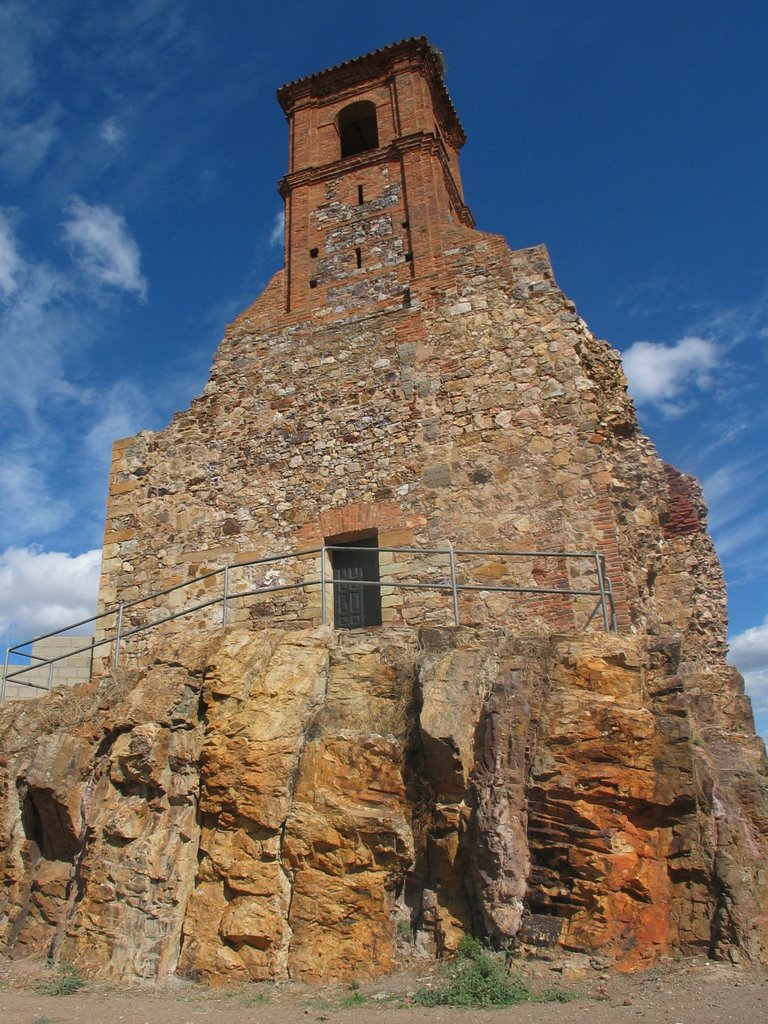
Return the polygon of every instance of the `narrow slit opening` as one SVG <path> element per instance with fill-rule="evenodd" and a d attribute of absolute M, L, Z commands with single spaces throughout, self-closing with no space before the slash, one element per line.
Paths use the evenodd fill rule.
<path fill-rule="evenodd" d="M 356 264 L 357 268 L 362 268 L 362 258 L 361 249 L 359 248 L 355 248 Z"/>
<path fill-rule="evenodd" d="M 364 193 L 362 185 L 358 185 L 357 189 L 358 195 L 358 205 L 364 205 Z"/>

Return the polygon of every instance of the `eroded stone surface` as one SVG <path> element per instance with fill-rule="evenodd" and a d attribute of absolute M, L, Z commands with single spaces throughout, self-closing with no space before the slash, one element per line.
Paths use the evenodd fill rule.
<path fill-rule="evenodd" d="M 396 964 L 396 923 L 405 917 L 416 927 L 421 948 L 451 951 L 466 931 L 596 954 L 629 969 L 676 950 L 765 960 L 768 829 L 765 756 L 737 673 L 680 663 L 680 642 L 657 637 L 563 636 L 545 639 L 466 627 L 358 635 L 319 630 L 219 631 L 200 645 L 169 646 L 133 679 L 110 680 L 0 710 L 2 813 L 0 937 L 8 956 L 61 955 L 94 976 L 115 979 L 165 976 L 177 970 L 213 983 L 280 978 L 338 979 L 382 973 Z"/>

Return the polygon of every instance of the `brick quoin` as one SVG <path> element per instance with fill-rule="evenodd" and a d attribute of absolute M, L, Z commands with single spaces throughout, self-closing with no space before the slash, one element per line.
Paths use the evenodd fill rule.
<path fill-rule="evenodd" d="M 664 525 L 664 538 L 672 538 L 689 534 L 702 532 L 704 529 L 699 510 L 693 501 L 693 492 L 691 479 L 672 466 L 665 463 L 664 468 L 668 491 L 668 517 Z"/>

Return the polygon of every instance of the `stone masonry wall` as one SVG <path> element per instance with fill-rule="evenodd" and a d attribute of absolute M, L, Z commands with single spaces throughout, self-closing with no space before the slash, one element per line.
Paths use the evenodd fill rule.
<path fill-rule="evenodd" d="M 721 651 L 725 629 L 724 594 L 716 558 L 699 534 L 665 537 L 669 501 L 663 466 L 637 424 L 616 352 L 594 338 L 555 284 L 544 248 L 510 252 L 502 239 L 456 226 L 440 287 L 419 287 L 373 307 L 349 285 L 337 302 L 302 320 L 285 315 L 283 274 L 226 332 L 204 393 L 162 433 L 143 433 L 115 444 L 100 596 L 101 607 L 181 583 L 227 562 L 237 564 L 272 553 L 315 548 L 326 538 L 378 531 L 379 545 L 488 549 L 601 551 L 608 561 L 621 629 L 674 631 L 690 636 L 690 657 L 708 658 L 708 649 Z M 566 629 L 585 624 L 594 603 L 476 591 L 462 595 L 463 622 L 506 621 Z M 591 563 L 529 557 L 514 565 L 493 556 L 478 556 L 460 565 L 463 581 L 504 585 L 596 587 Z M 233 620 L 303 625 L 319 622 L 319 588 L 232 604 Z M 384 624 L 449 621 L 449 602 L 436 592 L 383 591 Z M 318 579 L 319 558 L 310 555 L 297 562 L 233 573 L 232 591 L 259 584 Z M 382 581 L 446 580 L 447 560 L 382 555 Z M 222 581 L 214 579 L 160 601 L 153 615 L 213 596 Z M 689 619 L 695 605 L 707 621 L 706 638 Z M 215 622 L 221 611 L 214 607 L 198 614 L 200 624 Z M 354 210 L 343 218 L 345 231 L 356 231 Z M 144 612 L 135 609 L 129 622 L 140 623 Z M 698 543 L 695 563 L 685 552 Z"/>

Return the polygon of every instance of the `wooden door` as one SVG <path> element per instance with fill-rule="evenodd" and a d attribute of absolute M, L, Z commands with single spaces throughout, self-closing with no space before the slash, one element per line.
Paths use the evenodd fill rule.
<path fill-rule="evenodd" d="M 379 583 L 378 551 L 344 549 L 376 547 L 377 538 L 368 538 L 339 545 L 342 550 L 332 551 L 333 578 L 339 582 L 334 585 L 334 620 L 336 628 L 352 629 L 381 624 L 381 598 L 378 586 L 367 586 L 363 583 Z"/>

